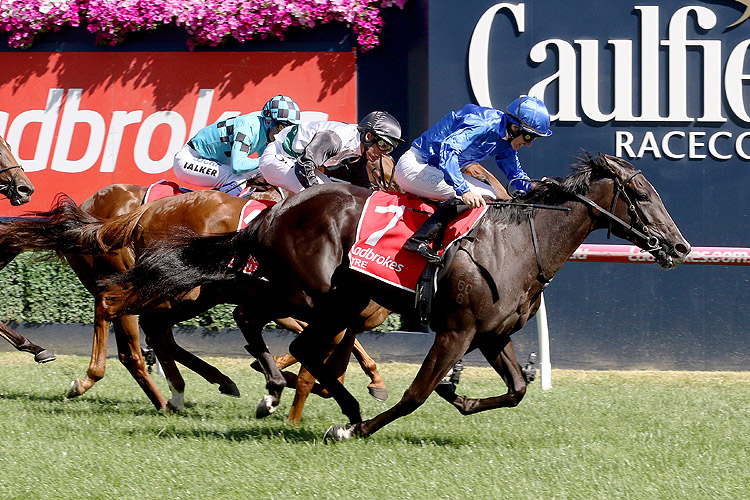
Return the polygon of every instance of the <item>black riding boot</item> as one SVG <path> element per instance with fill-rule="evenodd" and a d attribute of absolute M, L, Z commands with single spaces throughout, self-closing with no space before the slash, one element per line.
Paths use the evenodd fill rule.
<path fill-rule="evenodd" d="M 443 231 L 444 227 L 461 214 L 468 210 L 468 206 L 462 204 L 457 206 L 453 200 L 439 205 L 436 210 L 417 230 L 414 235 L 407 240 L 403 247 L 404 249 L 421 254 L 428 262 L 435 263 L 439 263 L 442 259 L 430 245 L 436 238 Z"/>

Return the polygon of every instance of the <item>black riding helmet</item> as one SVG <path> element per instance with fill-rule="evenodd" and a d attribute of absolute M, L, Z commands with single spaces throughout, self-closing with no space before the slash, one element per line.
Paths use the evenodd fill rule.
<path fill-rule="evenodd" d="M 401 138 L 401 127 L 399 122 L 391 115 L 384 111 L 373 111 L 364 117 L 359 124 L 359 129 L 363 134 L 369 131 L 385 141 L 393 148 L 405 141 Z"/>

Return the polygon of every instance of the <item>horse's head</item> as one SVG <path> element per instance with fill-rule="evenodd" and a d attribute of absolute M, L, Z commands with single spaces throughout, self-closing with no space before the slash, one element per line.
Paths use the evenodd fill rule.
<path fill-rule="evenodd" d="M 610 207 L 603 207 L 628 224 L 621 224 L 611 220 L 607 222 L 614 234 L 629 241 L 652 254 L 662 268 L 672 268 L 683 262 L 689 254 L 691 247 L 682 235 L 669 214 L 656 190 L 639 170 L 635 169 L 629 162 L 611 155 L 599 154 L 598 163 L 614 176 L 614 194 Z"/>
<path fill-rule="evenodd" d="M 399 186 L 395 179 L 394 172 L 395 163 L 390 155 L 383 155 L 378 160 L 372 161 L 368 161 L 366 167 L 371 185 L 375 186 L 377 190 L 404 193 L 403 189 Z"/>
<path fill-rule="evenodd" d="M 14 207 L 27 203 L 35 190 L 33 185 L 26 175 L 21 166 L 12 153 L 10 147 L 4 139 L 0 137 L 0 193 L 6 196 Z"/>

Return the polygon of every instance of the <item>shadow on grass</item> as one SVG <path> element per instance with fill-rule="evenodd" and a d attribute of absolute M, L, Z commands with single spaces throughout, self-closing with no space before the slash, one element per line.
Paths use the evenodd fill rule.
<path fill-rule="evenodd" d="M 278 427 L 259 427 L 249 423 L 247 427 L 243 428 L 238 427 L 225 430 L 203 429 L 163 429 L 157 430 L 153 428 L 139 430 L 138 433 L 149 432 L 160 438 L 176 439 L 202 439 L 222 441 L 242 442 L 253 440 L 279 440 L 291 443 L 307 443 L 315 441 L 322 441 L 323 432 L 297 427 L 286 426 L 282 424 Z"/>
<path fill-rule="evenodd" d="M 115 412 L 132 415 L 157 415 L 161 413 L 157 410 L 147 401 L 143 403 L 135 400 L 126 400 L 97 396 L 88 396 L 84 395 L 69 399 L 65 394 L 49 394 L 45 395 L 22 393 L 7 393 L 0 393 L 0 401 L 25 401 L 31 403 L 47 403 L 55 405 L 55 412 L 62 414 L 110 415 Z M 35 408 L 30 406 L 26 410 L 48 413 L 50 409 L 46 406 Z"/>

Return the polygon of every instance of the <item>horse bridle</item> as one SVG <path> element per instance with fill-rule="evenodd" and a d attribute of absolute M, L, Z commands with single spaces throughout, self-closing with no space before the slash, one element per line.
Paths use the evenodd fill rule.
<path fill-rule="evenodd" d="M 8 171 L 12 169 L 17 169 L 11 178 L 7 183 L 0 185 L 0 194 L 4 194 L 9 200 L 18 195 L 18 191 L 16 185 L 16 179 L 19 173 L 19 172 L 23 171 L 23 167 L 20 165 L 7 166 L 9 167 L 0 168 L 0 174 Z"/>
<path fill-rule="evenodd" d="M 633 173 L 624 181 L 620 182 L 619 178 L 614 178 L 615 186 L 610 210 L 605 209 L 586 197 L 582 195 L 565 190 L 558 180 L 547 178 L 539 182 L 544 182 L 553 184 L 561 188 L 566 192 L 591 208 L 597 210 L 608 218 L 608 237 L 609 239 L 613 223 L 617 223 L 624 228 L 643 240 L 646 246 L 645 251 L 650 252 L 660 249 L 658 237 L 648 235 L 648 223 L 645 221 L 646 217 L 636 209 L 637 205 L 633 203 L 625 190 L 625 186 L 634 178 L 638 175 L 642 175 L 642 171 L 638 170 Z M 622 197 L 628 205 L 628 212 L 632 214 L 631 218 L 634 224 L 628 223 L 616 216 L 613 212 L 618 199 Z M 640 230 L 634 225 L 639 224 L 641 228 Z"/>
<path fill-rule="evenodd" d="M 613 223 L 617 223 L 644 241 L 646 246 L 645 251 L 652 252 L 660 249 L 658 237 L 648 235 L 648 223 L 645 216 L 632 201 L 625 190 L 625 186 L 634 178 L 643 172 L 637 170 L 621 183 L 618 177 L 614 177 L 615 185 L 610 211 L 605 209 L 585 196 L 572 192 L 564 188 L 560 182 L 555 179 L 547 178 L 533 182 L 548 183 L 556 186 L 566 193 L 572 196 L 589 207 L 598 211 L 608 218 L 608 239 L 610 236 Z M 540 256 L 536 232 L 532 214 L 530 212 L 529 219 L 532 235 L 532 241 L 539 271 L 537 278 L 543 285 L 542 291 L 553 279 L 544 273 Z M 632 214 L 631 219 L 632 223 L 625 222 L 613 213 L 617 200 L 622 197 L 628 205 L 628 212 Z M 634 224 L 640 224 L 641 229 L 636 228 Z"/>
<path fill-rule="evenodd" d="M 394 180 L 395 172 L 392 172 L 389 181 L 387 185 L 381 184 L 384 182 L 385 176 L 382 155 L 379 159 L 380 180 L 375 187 L 380 188 L 380 190 L 389 191 L 391 190 Z"/>

